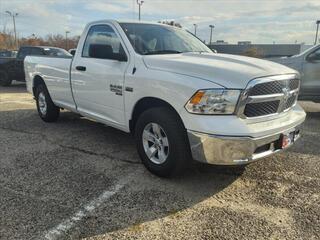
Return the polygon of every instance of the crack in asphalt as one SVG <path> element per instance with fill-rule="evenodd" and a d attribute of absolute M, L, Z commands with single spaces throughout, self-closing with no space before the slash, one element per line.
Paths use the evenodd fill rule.
<path fill-rule="evenodd" d="M 46 141 L 50 143 L 58 146 L 62 148 L 66 148 L 67 149 L 77 151 L 86 154 L 100 157 L 104 157 L 108 158 L 112 160 L 119 160 L 122 162 L 128 163 L 131 164 L 143 164 L 140 162 L 136 162 L 126 159 L 122 158 L 118 158 L 112 155 L 103 153 L 98 153 L 80 148 L 72 146 L 63 145 L 53 141 L 49 139 L 48 138 L 45 134 L 37 132 L 33 132 L 22 130 L 21 130 L 0 126 L 0 129 L 5 130 L 11 131 L 19 133 L 23 133 L 32 135 L 36 135 L 40 136 Z"/>
<path fill-rule="evenodd" d="M 136 162 L 129 160 L 121 158 L 118 158 L 111 155 L 102 153 L 98 153 L 91 151 L 75 147 L 71 146 L 59 145 L 61 144 L 54 143 L 57 145 L 63 148 L 67 148 L 68 149 L 78 151 L 87 154 L 97 156 L 106 157 L 112 160 L 120 160 L 120 161 L 132 164 L 141 164 L 140 162 Z"/>

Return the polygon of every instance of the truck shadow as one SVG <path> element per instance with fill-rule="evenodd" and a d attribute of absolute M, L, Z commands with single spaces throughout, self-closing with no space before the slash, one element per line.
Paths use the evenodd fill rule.
<path fill-rule="evenodd" d="M 306 122 L 304 124 L 302 130 L 302 136 L 300 140 L 289 150 L 292 152 L 302 153 L 306 154 L 315 155 L 320 155 L 319 140 L 320 135 L 319 131 L 320 127 L 320 111 L 318 112 L 307 112 Z"/>
<path fill-rule="evenodd" d="M 30 219 L 29 223 L 16 231 L 39 231 L 44 225 L 47 230 L 71 216 L 82 207 L 129 173 L 137 171 L 133 178 L 117 196 L 102 204 L 98 212 L 90 215 L 80 221 L 76 238 L 94 236 L 117 230 L 134 226 L 141 223 L 173 215 L 206 199 L 214 196 L 234 182 L 243 172 L 244 168 L 227 168 L 204 165 L 195 163 L 181 177 L 170 179 L 161 179 L 151 174 L 143 167 L 136 152 L 134 140 L 130 135 L 94 122 L 69 112 L 63 112 L 58 122 L 53 124 L 48 124 L 41 121 L 35 110 L 18 110 L 14 111 L 1 111 L 0 120 L 1 141 L 7 143 L 6 148 L 0 147 L 3 154 L 0 160 L 0 179 L 6 188 L 22 191 L 24 196 L 36 196 L 36 201 L 43 199 L 55 199 L 33 206 L 24 206 L 28 201 L 18 201 L 20 212 L 16 214 L 13 223 L 17 225 L 21 219 Z M 15 150 L 14 142 L 19 139 L 19 151 Z M 66 209 L 57 212 L 53 210 L 62 207 Z M 11 164 L 1 164 L 2 159 Z M 4 217 L 12 213 L 3 212 Z M 60 204 L 54 205 L 56 201 Z"/>

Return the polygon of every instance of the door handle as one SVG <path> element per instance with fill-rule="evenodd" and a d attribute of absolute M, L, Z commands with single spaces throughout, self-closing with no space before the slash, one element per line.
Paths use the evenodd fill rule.
<path fill-rule="evenodd" d="M 86 67 L 84 66 L 76 66 L 76 70 L 81 71 L 86 71 Z"/>

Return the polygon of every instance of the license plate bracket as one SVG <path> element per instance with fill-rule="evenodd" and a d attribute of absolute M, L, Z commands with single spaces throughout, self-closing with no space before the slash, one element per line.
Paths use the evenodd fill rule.
<path fill-rule="evenodd" d="M 284 149 L 288 147 L 294 143 L 296 139 L 297 135 L 295 131 L 293 131 L 293 132 L 281 134 L 280 141 L 280 148 L 283 149 Z"/>

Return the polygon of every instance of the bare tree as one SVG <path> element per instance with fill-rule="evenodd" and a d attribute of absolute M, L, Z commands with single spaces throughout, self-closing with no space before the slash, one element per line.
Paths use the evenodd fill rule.
<path fill-rule="evenodd" d="M 62 48 L 66 49 L 66 40 L 64 36 L 60 34 L 49 34 L 43 38 L 32 34 L 31 36 L 27 37 L 19 38 L 19 42 L 21 46 L 50 46 Z M 13 32 L 7 31 L 5 29 L 2 31 L 0 31 L 0 49 L 3 50 L 16 50 L 16 49 Z M 75 37 L 68 38 L 68 48 L 76 48 L 80 37 L 78 36 L 73 36 Z"/>
<path fill-rule="evenodd" d="M 15 43 L 14 36 L 13 32 L 9 31 L 8 32 L 5 28 L 4 30 L 0 32 L 0 49 L 10 50 L 14 50 L 15 48 Z"/>
<path fill-rule="evenodd" d="M 260 58 L 264 57 L 263 56 L 263 51 L 260 49 L 256 47 L 251 47 L 247 49 L 243 54 L 243 55 L 251 57 Z"/>

